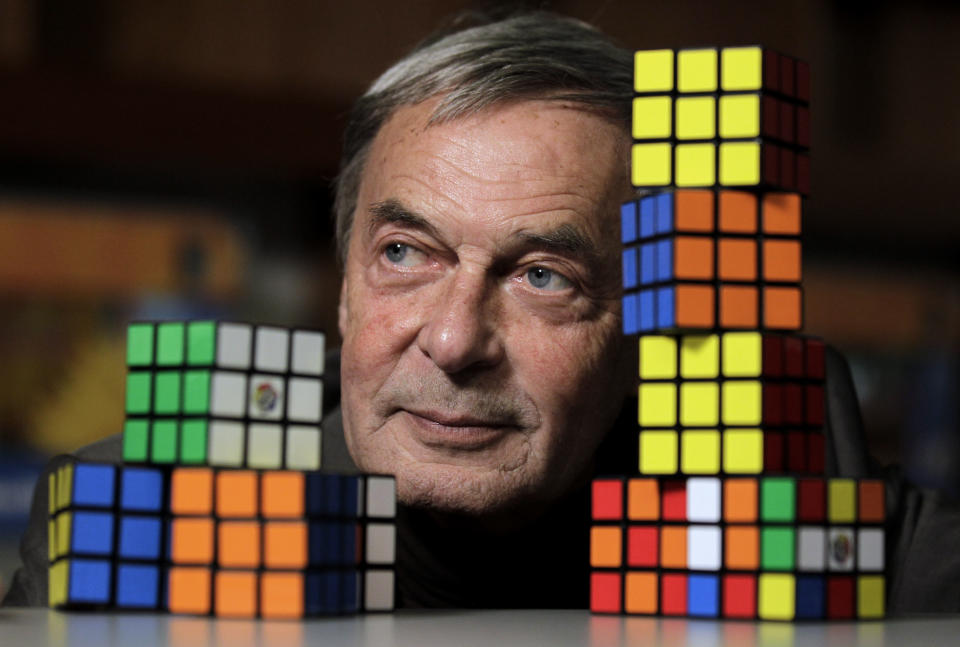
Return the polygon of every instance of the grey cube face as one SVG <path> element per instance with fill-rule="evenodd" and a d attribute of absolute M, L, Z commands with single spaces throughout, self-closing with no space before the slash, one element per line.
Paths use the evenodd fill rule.
<path fill-rule="evenodd" d="M 720 520 L 721 510 L 721 487 L 719 478 L 709 477 L 705 478 L 689 478 L 687 482 L 687 519 L 692 522 L 716 523 Z"/>
<path fill-rule="evenodd" d="M 284 417 L 286 393 L 285 380 L 280 377 L 256 374 L 250 377 L 248 401 L 248 414 L 251 419 L 262 420 L 280 420 Z"/>
<path fill-rule="evenodd" d="M 395 478 L 388 476 L 369 476 L 367 479 L 366 516 L 373 518 L 394 518 L 396 514 L 396 487 Z"/>
<path fill-rule="evenodd" d="M 251 325 L 230 323 L 222 323 L 218 325 L 217 338 L 216 363 L 218 367 L 242 370 L 250 369 L 253 333 Z"/>
<path fill-rule="evenodd" d="M 265 469 L 278 469 L 282 467 L 283 454 L 283 429 L 280 424 L 253 423 L 248 426 L 247 433 L 247 465 L 252 468 Z"/>
<path fill-rule="evenodd" d="M 322 407 L 322 380 L 313 378 L 295 378 L 289 378 L 288 385 L 287 408 L 287 417 L 292 422 L 320 423 Z"/>
<path fill-rule="evenodd" d="M 363 608 L 367 611 L 391 611 L 394 607 L 394 574 L 392 570 L 369 569 L 364 573 L 364 601 Z"/>
<path fill-rule="evenodd" d="M 856 554 L 855 535 L 853 528 L 845 527 L 834 527 L 829 530 L 828 539 L 828 568 L 832 571 L 846 572 L 853 571 Z"/>
<path fill-rule="evenodd" d="M 395 525 L 385 523 L 371 523 L 366 525 L 366 560 L 368 564 L 379 565 L 392 565 L 396 562 L 395 550 Z"/>
<path fill-rule="evenodd" d="M 319 470 L 322 462 L 322 443 L 321 428 L 299 425 L 291 425 L 287 427 L 286 450 L 286 468 L 300 470 Z"/>
<path fill-rule="evenodd" d="M 697 570 L 716 571 L 720 569 L 722 560 L 722 548 L 721 529 L 717 526 L 705 526 L 691 525 L 688 529 L 687 546 L 688 551 L 687 562 L 689 570 Z"/>
<path fill-rule="evenodd" d="M 234 467 L 242 465 L 244 448 L 244 427 L 242 423 L 223 420 L 214 420 L 210 422 L 208 437 L 208 459 L 210 464 L 216 466 L 228 466 Z"/>
<path fill-rule="evenodd" d="M 826 559 L 827 549 L 826 532 L 823 527 L 816 527 L 804 526 L 799 528 L 798 535 L 797 562 L 798 570 L 820 572 L 826 570 Z"/>
<path fill-rule="evenodd" d="M 325 354 L 325 338 L 323 333 L 307 331 L 294 331 L 292 345 L 291 372 L 297 374 L 319 376 L 323 374 Z"/>
<path fill-rule="evenodd" d="M 285 373 L 288 369 L 288 358 L 289 332 L 283 329 L 268 327 L 258 327 L 256 331 L 254 370 L 278 373 Z"/>
<path fill-rule="evenodd" d="M 857 541 L 858 561 L 857 565 L 859 570 L 864 571 L 883 571 L 885 564 L 885 560 L 884 556 L 885 550 L 884 533 L 883 529 L 877 528 L 863 528 L 858 531 Z"/>
<path fill-rule="evenodd" d="M 246 391 L 247 378 L 244 374 L 224 371 L 214 371 L 211 380 L 211 400 L 210 409 L 211 415 L 218 417 L 239 418 L 243 417 L 245 413 Z"/>

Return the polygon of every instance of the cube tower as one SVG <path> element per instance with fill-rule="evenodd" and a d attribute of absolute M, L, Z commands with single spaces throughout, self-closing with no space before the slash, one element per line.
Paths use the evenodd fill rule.
<path fill-rule="evenodd" d="M 825 347 L 822 341 L 797 334 L 802 326 L 801 199 L 809 185 L 809 70 L 807 64 L 759 47 L 643 51 L 636 53 L 632 173 L 634 186 L 647 191 L 621 208 L 624 334 L 639 336 L 637 466 L 635 473 L 594 479 L 592 500 L 590 609 L 598 613 L 779 620 L 876 618 L 884 617 L 884 482 L 825 477 Z"/>

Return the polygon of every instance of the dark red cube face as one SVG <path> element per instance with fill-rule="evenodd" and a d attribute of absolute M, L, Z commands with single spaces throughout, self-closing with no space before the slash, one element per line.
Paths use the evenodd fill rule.
<path fill-rule="evenodd" d="M 783 434 L 778 432 L 766 431 L 763 436 L 764 446 L 764 471 L 771 473 L 776 473 L 783 472 L 785 468 L 784 459 L 784 441 Z"/>
<path fill-rule="evenodd" d="M 821 479 L 799 479 L 798 484 L 798 498 L 797 517 L 800 522 L 822 522 L 825 518 L 826 501 L 825 482 Z"/>
<path fill-rule="evenodd" d="M 827 617 L 833 619 L 852 619 L 854 616 L 854 603 L 855 599 L 853 578 L 849 576 L 835 576 L 829 578 L 827 589 Z"/>

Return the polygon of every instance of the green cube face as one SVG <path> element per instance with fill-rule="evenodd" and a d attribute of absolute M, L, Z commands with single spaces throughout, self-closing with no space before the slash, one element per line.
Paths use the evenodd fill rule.
<path fill-rule="evenodd" d="M 123 460 L 129 462 L 143 462 L 147 460 L 148 454 L 148 422 L 145 420 L 126 420 L 123 432 Z"/>
<path fill-rule="evenodd" d="M 215 323 L 210 321 L 190 322 L 187 329 L 187 363 L 191 365 L 213 365 L 215 357 L 215 344 L 216 332 Z"/>
<path fill-rule="evenodd" d="M 795 481 L 791 478 L 764 478 L 761 483 L 761 522 L 792 522 L 795 518 Z"/>
<path fill-rule="evenodd" d="M 126 393 L 126 397 L 125 401 L 127 414 L 146 414 L 150 412 L 151 388 L 151 373 L 147 372 L 132 372 L 127 374 Z"/>
<path fill-rule="evenodd" d="M 160 463 L 172 463 L 176 460 L 177 438 L 177 423 L 174 421 L 155 421 L 153 424 L 153 430 L 151 441 L 151 457 L 153 462 Z"/>
<path fill-rule="evenodd" d="M 181 422 L 180 446 L 180 461 L 185 464 L 202 464 L 206 462 L 207 448 L 207 420 L 188 419 Z"/>
<path fill-rule="evenodd" d="M 152 363 L 153 354 L 154 329 L 152 324 L 141 323 L 128 325 L 127 346 L 127 362 L 128 366 L 148 366 Z"/>
<path fill-rule="evenodd" d="M 795 531 L 788 527 L 763 527 L 761 534 L 761 570 L 793 570 L 795 562 Z"/>
<path fill-rule="evenodd" d="M 183 410 L 185 414 L 192 415 L 199 415 L 208 413 L 210 408 L 210 382 L 211 380 L 209 371 L 186 371 L 184 379 Z"/>
<path fill-rule="evenodd" d="M 158 324 L 157 333 L 157 364 L 163 366 L 173 366 L 182 364 L 184 360 L 184 324 L 176 322 Z"/>
<path fill-rule="evenodd" d="M 179 413 L 180 407 L 181 376 L 179 372 L 173 371 L 165 371 L 156 374 L 154 407 L 154 413 L 165 415 L 173 415 Z"/>

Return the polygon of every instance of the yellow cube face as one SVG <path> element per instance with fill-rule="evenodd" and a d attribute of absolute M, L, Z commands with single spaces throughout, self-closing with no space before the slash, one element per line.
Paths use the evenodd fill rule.
<path fill-rule="evenodd" d="M 719 129 L 721 138 L 754 138 L 760 136 L 760 96 L 753 94 L 723 96 L 719 100 Z"/>
<path fill-rule="evenodd" d="M 659 139 L 668 138 L 672 136 L 671 98 L 667 96 L 654 96 L 650 97 L 638 97 L 633 100 L 632 133 L 634 139 Z"/>
<path fill-rule="evenodd" d="M 757 381 L 745 380 L 743 381 L 728 381 L 723 383 L 722 392 L 722 418 L 725 425 L 730 426 L 756 426 L 760 424 L 762 415 L 762 393 L 761 384 Z"/>
<path fill-rule="evenodd" d="M 722 49 L 721 56 L 721 87 L 723 91 L 756 90 L 762 88 L 762 63 L 763 55 L 761 47 L 731 47 Z"/>
<path fill-rule="evenodd" d="M 70 465 L 64 466 L 62 476 L 60 479 L 61 485 L 58 509 L 62 509 L 68 507 L 72 501 L 73 466 L 71 463 Z"/>
<path fill-rule="evenodd" d="M 783 574 L 761 573 L 759 577 L 758 592 L 759 603 L 758 612 L 760 619 L 769 620 L 793 620 L 795 613 L 795 584 L 793 575 Z"/>
<path fill-rule="evenodd" d="M 67 599 L 68 565 L 68 561 L 62 561 L 50 566 L 48 579 L 49 587 L 48 595 L 50 607 L 65 603 Z"/>
<path fill-rule="evenodd" d="M 718 86 L 717 77 L 717 51 L 713 49 L 694 49 L 692 50 L 681 50 L 677 56 L 677 90 L 682 93 L 693 92 L 715 92 Z"/>
<path fill-rule="evenodd" d="M 57 511 L 58 496 L 57 495 L 57 481 L 55 473 L 50 473 L 48 476 L 48 514 L 52 514 Z"/>
<path fill-rule="evenodd" d="M 713 139 L 716 135 L 716 105 L 714 97 L 696 97 L 681 97 L 676 100 L 676 137 L 680 140 L 694 140 Z"/>
<path fill-rule="evenodd" d="M 716 378 L 719 373 L 719 335 L 687 335 L 682 338 L 681 343 L 680 361 L 681 365 L 680 374 L 682 378 Z"/>
<path fill-rule="evenodd" d="M 671 145 L 667 143 L 656 143 L 654 144 L 634 144 L 632 148 L 632 159 L 631 170 L 632 182 L 634 186 L 668 186 L 672 180 L 671 157 Z"/>
<path fill-rule="evenodd" d="M 676 338 L 667 336 L 648 335 L 640 337 L 639 348 L 639 376 L 644 379 L 671 379 L 677 376 L 677 365 Z"/>
<path fill-rule="evenodd" d="M 676 432 L 671 430 L 646 430 L 640 432 L 639 453 L 639 471 L 643 474 L 676 474 L 678 465 L 678 436 Z"/>
<path fill-rule="evenodd" d="M 56 523 L 52 520 L 48 520 L 48 561 L 53 561 L 57 558 L 56 533 Z"/>
<path fill-rule="evenodd" d="M 756 142 L 728 142 L 720 144 L 719 158 L 720 172 L 720 184 L 726 186 L 752 186 L 760 183 L 760 144 Z"/>
<path fill-rule="evenodd" d="M 725 472 L 732 474 L 760 474 L 763 469 L 763 432 L 759 429 L 729 429 L 724 431 L 723 438 L 723 467 Z"/>
<path fill-rule="evenodd" d="M 723 335 L 722 343 L 723 373 L 725 377 L 760 377 L 762 370 L 762 338 L 759 332 L 731 332 Z"/>
<path fill-rule="evenodd" d="M 856 519 L 856 483 L 851 479 L 831 479 L 828 483 L 828 518 L 831 523 L 853 523 Z"/>
<path fill-rule="evenodd" d="M 715 145 L 711 143 L 703 144 L 681 144 L 676 147 L 676 186 L 681 187 L 701 187 L 714 186 L 716 179 Z"/>
<path fill-rule="evenodd" d="M 680 386 L 681 400 L 680 414 L 682 426 L 715 426 L 719 424 L 719 388 L 716 382 L 684 382 Z"/>
<path fill-rule="evenodd" d="M 63 512 L 56 517 L 57 530 L 56 528 L 57 544 L 56 549 L 58 557 L 67 555 L 70 551 L 70 545 L 72 520 L 70 512 Z"/>
<path fill-rule="evenodd" d="M 676 388 L 674 384 L 651 383 L 644 383 L 639 386 L 638 420 L 641 427 L 672 427 L 676 425 Z"/>
<path fill-rule="evenodd" d="M 665 92 L 673 90 L 674 64 L 674 55 L 672 50 L 668 49 L 656 50 L 636 51 L 634 57 L 634 88 L 637 93 L 654 92 Z"/>
<path fill-rule="evenodd" d="M 883 618 L 885 614 L 885 584 L 883 575 L 866 575 L 858 577 L 858 617 L 862 619 L 876 619 Z"/>
<path fill-rule="evenodd" d="M 716 430 L 683 431 L 681 446 L 681 469 L 684 474 L 718 474 L 720 467 L 720 433 Z"/>

